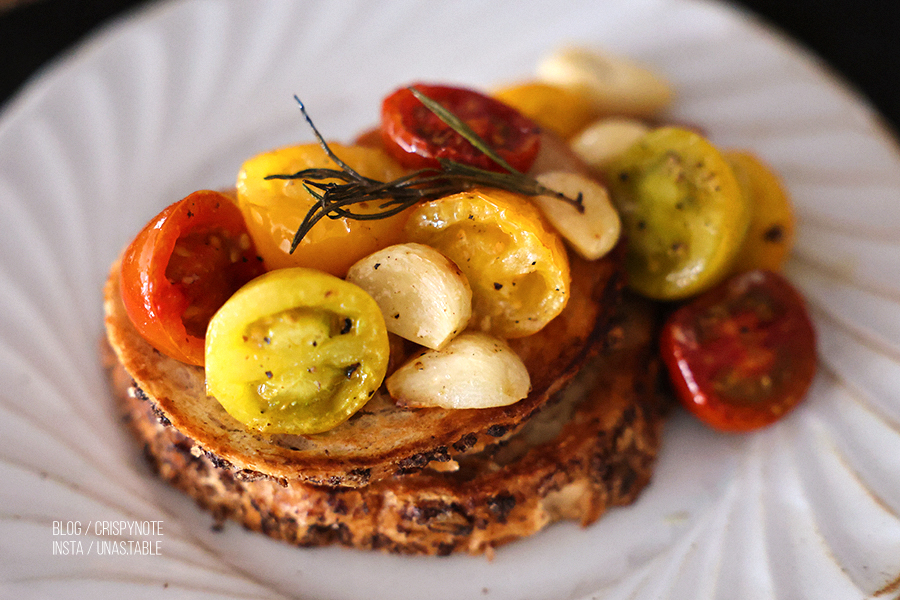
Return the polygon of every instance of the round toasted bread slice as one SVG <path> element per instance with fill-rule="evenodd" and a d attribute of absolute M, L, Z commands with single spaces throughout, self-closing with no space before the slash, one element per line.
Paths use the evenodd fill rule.
<path fill-rule="evenodd" d="M 665 407 L 658 393 L 652 316 L 648 307 L 631 304 L 621 329 L 622 344 L 592 361 L 560 399 L 492 452 L 483 452 L 412 474 L 389 477 L 360 488 L 317 486 L 293 478 L 282 483 L 268 478 L 245 480 L 196 449 L 195 442 L 161 419 L 118 362 L 111 371 L 113 387 L 123 403 L 126 417 L 156 472 L 214 514 L 218 522 L 231 518 L 252 529 L 300 546 L 331 544 L 409 554 L 445 555 L 454 552 L 481 553 L 536 532 L 555 520 L 570 519 L 589 525 L 611 507 L 632 502 L 649 481 L 659 445 Z"/>
<path fill-rule="evenodd" d="M 571 297 L 563 313 L 537 334 L 509 342 L 526 364 L 531 377 L 532 390 L 528 397 L 513 405 L 495 408 L 460 410 L 399 408 L 382 388 L 354 417 L 330 431 L 310 436 L 268 435 L 249 430 L 229 415 L 215 399 L 206 395 L 204 369 L 179 362 L 157 351 L 140 336 L 128 318 L 121 300 L 118 265 L 114 265 L 105 288 L 105 321 L 108 339 L 119 361 L 162 416 L 220 465 L 252 477 L 260 474 L 282 480 L 298 479 L 316 484 L 355 487 L 368 484 L 398 472 L 413 472 L 433 461 L 446 461 L 461 453 L 476 452 L 507 437 L 567 384 L 588 357 L 607 342 L 610 317 L 619 299 L 622 285 L 619 253 L 593 263 L 571 257 Z"/>

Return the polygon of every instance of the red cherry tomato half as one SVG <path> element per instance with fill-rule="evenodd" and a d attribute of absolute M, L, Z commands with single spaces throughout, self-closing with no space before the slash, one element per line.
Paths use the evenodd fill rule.
<path fill-rule="evenodd" d="M 121 263 L 122 298 L 129 317 L 140 334 L 158 350 L 171 357 L 190 364 L 203 365 L 205 333 L 210 318 L 238 288 L 263 272 L 262 262 L 257 256 L 240 211 L 231 199 L 221 193 L 212 191 L 198 191 L 169 206 L 147 224 L 124 252 Z"/>
<path fill-rule="evenodd" d="M 672 314 L 664 326 L 661 338 L 662 355 L 679 399 L 686 408 L 711 427 L 724 431 L 749 431 L 771 424 L 792 409 L 803 399 L 816 371 L 816 347 L 815 334 L 802 297 L 781 275 L 767 271 L 751 271 L 735 277 L 695 299 Z"/>
<path fill-rule="evenodd" d="M 438 167 L 438 157 L 489 170 L 504 172 L 506 171 L 449 126 L 417 99 L 409 89 L 404 88 L 393 93 L 384 100 L 382 108 L 381 132 L 387 151 L 405 167 L 415 169 Z M 534 161 L 540 145 L 539 128 L 535 123 L 508 105 L 475 91 L 456 87 L 416 84 L 414 87 L 427 97 L 439 103 L 468 125 L 487 145 L 512 167 L 521 172 L 526 172 Z"/>

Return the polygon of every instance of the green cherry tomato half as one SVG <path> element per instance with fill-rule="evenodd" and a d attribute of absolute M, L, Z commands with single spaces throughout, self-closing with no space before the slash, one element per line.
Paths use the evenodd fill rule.
<path fill-rule="evenodd" d="M 681 128 L 665 127 L 651 131 L 611 163 L 606 173 L 612 197 L 620 212 L 629 247 L 626 263 L 630 285 L 634 291 L 656 300 L 675 300 L 687 298 L 712 287 L 726 276 L 747 232 L 751 214 L 750 207 L 729 164 L 715 147 L 697 133 Z"/>
<path fill-rule="evenodd" d="M 750 431 L 773 423 L 795 407 L 804 397 L 816 371 L 816 346 L 815 333 L 802 297 L 783 277 L 773 272 L 757 270 L 738 275 L 696 298 L 673 313 L 664 326 L 660 340 L 662 355 L 678 398 L 685 407 L 707 425 L 722 431 Z"/>
<path fill-rule="evenodd" d="M 206 367 L 207 389 L 233 417 L 251 429 L 266 433 L 309 434 L 329 430 L 346 420 L 364 405 L 380 386 L 386 373 L 389 354 L 388 336 L 380 309 L 373 299 L 359 287 L 321 271 L 298 267 L 272 271 L 253 280 L 236 292 L 212 318 L 206 337 Z"/>

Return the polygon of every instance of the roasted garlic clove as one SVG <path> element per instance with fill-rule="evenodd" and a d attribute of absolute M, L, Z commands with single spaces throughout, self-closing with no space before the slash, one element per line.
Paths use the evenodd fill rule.
<path fill-rule="evenodd" d="M 371 295 L 382 310 L 388 331 L 429 348 L 440 348 L 466 327 L 472 313 L 472 292 L 465 276 L 452 261 L 433 248 L 416 242 L 390 246 L 375 252 L 355 263 L 348 271 L 347 280 L 361 287 Z"/>
<path fill-rule="evenodd" d="M 483 332 L 467 331 L 454 338 L 442 350 L 427 350 L 420 355 L 411 359 L 391 375 L 386 381 L 387 388 L 391 396 L 401 405 L 412 407 L 437 407 L 451 409 L 487 408 L 510 405 L 526 397 L 531 388 L 529 372 L 519 357 L 504 341 Z"/>
<path fill-rule="evenodd" d="M 669 84 L 656 74 L 642 66 L 624 58 L 584 48 L 566 48 L 551 54 L 539 64 L 537 71 L 539 79 L 589 95 L 601 113 L 611 115 L 629 115 L 647 117 L 656 115 L 670 104 L 673 94 Z"/>
<path fill-rule="evenodd" d="M 607 189 L 598 182 L 581 174 L 566 172 L 550 172 L 537 176 L 538 182 L 549 189 L 562 193 L 570 198 L 574 198 L 581 192 L 583 213 L 570 203 L 549 195 L 538 196 L 533 199 L 554 227 L 573 249 L 587 260 L 595 260 L 602 257 L 614 247 L 620 237 L 621 223 L 618 213 L 611 203 Z"/>
<path fill-rule="evenodd" d="M 596 121 L 587 127 L 571 140 L 570 145 L 575 154 L 596 172 L 601 172 L 610 160 L 621 154 L 651 130 L 648 125 L 637 119 L 622 117 L 611 117 Z"/>

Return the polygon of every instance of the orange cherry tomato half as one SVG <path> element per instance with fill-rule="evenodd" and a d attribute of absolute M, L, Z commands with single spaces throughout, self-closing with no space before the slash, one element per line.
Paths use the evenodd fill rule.
<path fill-rule="evenodd" d="M 159 351 L 182 362 L 197 365 L 204 365 L 204 342 L 206 329 L 212 316 L 236 290 L 264 271 L 263 265 L 256 253 L 240 211 L 229 197 L 214 191 L 198 191 L 171 205 L 150 221 L 125 250 L 121 263 L 122 299 L 129 317 L 140 334 Z"/>
<path fill-rule="evenodd" d="M 802 297 L 785 278 L 773 272 L 756 270 L 738 275 L 676 310 L 666 322 L 661 337 L 661 351 L 680 403 L 708 425 L 721 431 L 750 431 L 773 423 L 796 406 L 805 396 L 816 370 L 816 347 L 815 334 Z"/>
<path fill-rule="evenodd" d="M 409 89 L 403 87 L 383 100 L 381 120 L 381 132 L 387 151 L 405 167 L 415 169 L 438 167 L 438 157 L 489 170 L 504 172 L 504 168 L 497 164 L 449 126 L 417 99 Z M 469 127 L 495 152 L 512 167 L 521 172 L 527 172 L 536 157 L 540 144 L 539 127 L 515 109 L 495 99 L 472 90 L 447 86 L 415 84 L 415 88 L 429 98 L 441 104 Z"/>

